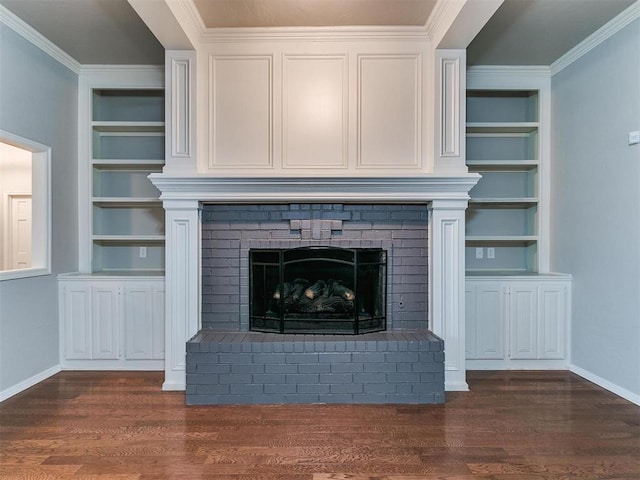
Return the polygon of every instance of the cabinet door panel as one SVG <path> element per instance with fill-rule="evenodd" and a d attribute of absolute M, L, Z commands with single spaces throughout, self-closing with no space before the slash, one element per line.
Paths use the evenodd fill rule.
<path fill-rule="evenodd" d="M 90 288 L 84 284 L 67 283 L 63 288 L 63 312 L 65 324 L 65 344 L 64 354 L 66 359 L 91 359 L 91 339 L 92 335 L 91 326 L 91 307 Z"/>
<path fill-rule="evenodd" d="M 510 357 L 513 359 L 531 359 L 536 358 L 537 354 L 536 346 L 537 322 L 537 313 L 536 290 L 536 286 L 522 286 L 516 285 L 511 288 L 509 305 L 510 313 Z"/>
<path fill-rule="evenodd" d="M 164 287 L 154 287 L 153 292 L 152 307 L 153 317 L 152 321 L 153 325 L 152 330 L 152 359 L 164 359 L 165 355 L 165 291 Z"/>
<path fill-rule="evenodd" d="M 465 291 L 465 355 L 466 359 L 476 359 L 477 357 L 476 343 L 477 331 L 477 294 L 477 287 L 467 285 Z"/>
<path fill-rule="evenodd" d="M 565 356 L 565 342 L 566 292 L 564 287 L 560 285 L 555 286 L 549 285 L 539 287 L 538 298 L 539 319 L 538 332 L 538 357 L 544 359 L 563 359 Z"/>
<path fill-rule="evenodd" d="M 504 290 L 501 284 L 496 283 L 494 284 L 484 284 L 478 286 L 477 300 L 478 310 L 477 312 L 478 318 L 476 337 L 476 350 L 478 359 L 504 359 L 504 326 L 505 322 L 504 309 Z"/>
<path fill-rule="evenodd" d="M 118 293 L 117 286 L 109 284 L 103 285 L 96 285 L 92 287 L 92 316 L 93 338 L 93 359 L 119 359 L 119 328 Z"/>
<path fill-rule="evenodd" d="M 152 320 L 151 287 L 143 285 L 126 285 L 124 288 L 124 317 L 126 337 L 126 359 L 150 359 L 152 356 L 152 333 L 153 325 Z"/>

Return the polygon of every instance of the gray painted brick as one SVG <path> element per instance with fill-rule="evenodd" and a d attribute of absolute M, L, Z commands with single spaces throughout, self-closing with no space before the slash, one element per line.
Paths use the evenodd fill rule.
<path fill-rule="evenodd" d="M 224 395 L 228 394 L 230 390 L 228 384 L 221 385 L 219 384 L 212 384 L 208 385 L 197 385 L 197 391 L 198 395 Z"/>
<path fill-rule="evenodd" d="M 340 363 L 350 363 L 352 360 L 352 353 L 324 353 L 319 355 L 318 361 L 321 363 L 329 363 L 333 364 Z"/>
<path fill-rule="evenodd" d="M 355 363 L 381 363 L 385 362 L 385 353 L 361 352 L 354 352 L 352 355 L 352 361 Z"/>
<path fill-rule="evenodd" d="M 286 363 L 307 364 L 318 363 L 318 359 L 319 357 L 318 353 L 292 353 L 294 354 L 287 355 L 285 361 Z"/>
<path fill-rule="evenodd" d="M 316 374 L 325 373 L 329 373 L 331 370 L 331 365 L 327 364 L 298 364 L 298 373 L 305 374 L 312 373 Z"/>
<path fill-rule="evenodd" d="M 198 385 L 211 384 L 215 384 L 219 383 L 219 374 L 209 373 L 207 374 L 187 374 L 186 380 L 188 385 Z"/>
<path fill-rule="evenodd" d="M 255 363 L 253 364 L 241 364 L 237 365 L 233 364 L 231 366 L 231 373 L 238 374 L 243 374 L 250 373 L 257 374 L 264 373 L 265 369 L 263 364 Z"/>
<path fill-rule="evenodd" d="M 353 373 L 353 381 L 356 383 L 368 384 L 379 383 L 385 383 L 387 374 L 383 373 Z"/>
<path fill-rule="evenodd" d="M 324 403 L 353 403 L 353 398 L 352 394 L 325 394 L 319 396 L 319 402 Z"/>
<path fill-rule="evenodd" d="M 230 394 L 249 395 L 260 395 L 264 393 L 264 384 L 248 384 L 242 383 L 244 384 L 230 384 Z"/>
<path fill-rule="evenodd" d="M 332 363 L 330 366 L 330 373 L 355 373 L 364 371 L 364 363 Z"/>
<path fill-rule="evenodd" d="M 285 398 L 287 403 L 301 403 L 305 404 L 310 403 L 319 403 L 319 396 L 316 394 L 286 394 Z"/>
<path fill-rule="evenodd" d="M 319 379 L 319 374 L 286 374 L 286 383 L 290 383 L 299 384 L 303 383 L 306 384 L 318 383 Z"/>
<path fill-rule="evenodd" d="M 260 353 L 258 354 L 253 354 L 253 361 L 257 363 L 266 364 L 275 364 L 273 363 L 282 364 L 286 362 L 287 355 L 283 353 Z M 275 371 L 271 373 L 276 373 Z"/>
<path fill-rule="evenodd" d="M 336 384 L 326 385 L 329 389 L 330 393 L 335 394 L 341 394 L 345 393 L 348 394 L 354 394 L 363 393 L 363 384 L 344 383 L 346 384 Z"/>
<path fill-rule="evenodd" d="M 265 366 L 265 374 L 293 374 L 298 372 L 298 365 L 294 364 L 266 363 Z"/>
<path fill-rule="evenodd" d="M 387 382 L 394 383 L 420 383 L 420 373 L 387 373 L 386 376 Z"/>
<path fill-rule="evenodd" d="M 418 362 L 420 358 L 418 352 L 412 352 L 405 351 L 401 352 L 387 352 L 385 355 L 385 361 L 393 363 L 414 363 Z"/>
<path fill-rule="evenodd" d="M 396 393 L 397 384 L 379 383 L 363 383 L 363 389 L 364 393 L 371 394 L 379 394 Z"/>
<path fill-rule="evenodd" d="M 285 384 L 286 380 L 285 374 L 275 374 L 271 373 L 267 374 L 267 373 L 263 374 L 262 373 L 258 374 L 253 374 L 253 383 L 266 384 Z"/>
<path fill-rule="evenodd" d="M 231 365 L 227 364 L 209 363 L 197 363 L 193 365 L 196 369 L 196 373 L 200 373 L 204 374 L 211 373 L 230 373 L 231 369 Z M 188 364 L 189 367 L 192 364 Z"/>
<path fill-rule="evenodd" d="M 397 364 L 393 363 L 384 363 L 381 362 L 377 363 L 363 363 L 364 373 L 392 373 L 397 371 Z"/>
<path fill-rule="evenodd" d="M 264 384 L 264 394 L 295 394 L 297 391 L 297 384 L 294 383 L 290 384 L 283 384 L 277 383 L 279 384 Z"/>
<path fill-rule="evenodd" d="M 253 359 L 251 354 L 247 353 L 219 353 L 219 363 L 238 364 L 251 364 Z"/>
<path fill-rule="evenodd" d="M 246 384 L 251 383 L 252 378 L 252 374 L 229 374 L 220 376 L 220 384 Z"/>
<path fill-rule="evenodd" d="M 324 384 L 297 384 L 297 393 L 304 394 L 323 394 L 330 393 L 330 385 Z"/>
<path fill-rule="evenodd" d="M 331 384 L 336 384 L 353 383 L 353 374 L 349 373 L 330 373 L 328 374 L 320 374 L 319 379 L 320 383 Z"/>

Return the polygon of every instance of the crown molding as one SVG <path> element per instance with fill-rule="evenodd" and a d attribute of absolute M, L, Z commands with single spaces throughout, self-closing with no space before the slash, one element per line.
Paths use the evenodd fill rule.
<path fill-rule="evenodd" d="M 552 76 L 558 73 L 567 67 L 611 37 L 628 25 L 640 17 L 640 0 L 636 2 L 603 26 L 551 64 L 550 69 Z"/>
<path fill-rule="evenodd" d="M 442 25 L 449 26 L 449 25 L 445 23 L 446 19 L 453 15 L 455 16 L 460 10 L 459 2 L 448 0 L 439 0 L 429 16 L 425 25 L 424 29 L 429 39 L 432 40 Z"/>
<path fill-rule="evenodd" d="M 513 77 L 520 76 L 528 78 L 537 77 L 548 78 L 551 74 L 551 69 L 547 66 L 540 66 L 536 65 L 528 66 L 524 66 L 520 65 L 516 66 L 507 65 L 489 66 L 480 65 L 467 68 L 467 76 L 484 75 L 508 75 Z"/>
<path fill-rule="evenodd" d="M 79 74 L 81 69 L 81 64 L 33 28 L 10 11 L 4 6 L 0 5 L 0 23 L 4 24 L 33 45 L 70 70 L 75 74 Z"/>
<path fill-rule="evenodd" d="M 202 43 L 239 42 L 272 41 L 292 42 L 299 41 L 360 41 L 393 40 L 405 41 L 409 40 L 418 41 L 429 41 L 428 35 L 423 27 L 249 27 L 245 28 L 207 28 L 201 37 Z"/>

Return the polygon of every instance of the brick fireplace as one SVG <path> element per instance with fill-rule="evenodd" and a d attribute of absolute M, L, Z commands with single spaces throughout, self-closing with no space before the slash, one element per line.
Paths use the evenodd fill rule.
<path fill-rule="evenodd" d="M 391 360 L 400 345 L 408 351 L 421 348 L 436 353 L 439 347 L 424 342 L 438 341 L 437 337 L 424 337 L 428 329 L 444 341 L 444 383 L 447 390 L 466 390 L 464 363 L 464 216 L 469 190 L 477 181 L 476 175 L 379 178 L 320 177 L 308 178 L 223 178 L 201 175 L 179 177 L 164 173 L 151 175 L 152 181 L 161 190 L 167 221 L 166 242 L 167 346 L 164 390 L 183 390 L 187 388 L 187 349 L 198 354 L 248 353 L 241 349 L 269 349 L 255 353 L 305 353 L 318 354 L 318 363 L 324 362 L 316 348 L 321 342 L 335 353 L 350 347 L 388 353 Z M 258 205 L 285 205 L 277 229 L 270 219 L 244 221 L 236 214 L 237 227 L 264 222 L 259 238 L 238 238 L 237 266 L 241 271 L 246 264 L 239 252 L 254 246 L 281 246 L 294 240 L 303 244 L 363 245 L 389 248 L 391 252 L 391 276 L 415 273 L 417 282 L 395 282 L 388 295 L 389 331 L 369 341 L 351 345 L 350 340 L 326 338 L 322 341 L 286 338 L 271 346 L 272 334 L 248 333 L 246 307 L 227 298 L 235 316 L 224 319 L 211 317 L 205 306 L 209 295 L 220 294 L 206 291 L 202 280 L 208 269 L 201 251 L 206 248 L 207 220 L 220 215 L 231 205 L 241 205 L 248 211 L 259 212 Z M 197 346 L 186 343 L 211 321 L 220 323 L 220 331 L 236 332 L 224 341 L 210 336 Z M 247 294 L 246 287 L 237 284 L 238 300 Z M 238 343 L 237 333 L 250 341 L 244 346 Z M 309 219 L 298 216 L 303 207 L 308 209 Z M 411 257 L 412 266 L 402 264 L 405 257 Z M 256 343 L 251 335 L 267 335 Z M 233 232 L 224 225 L 218 229 L 222 232 Z M 412 246 L 413 242 L 423 242 L 423 248 Z M 417 292 L 404 292 L 403 288 L 415 289 Z M 408 228 L 397 228 L 403 221 Z M 212 351 L 218 347 L 229 352 Z M 352 238 L 357 230 L 361 238 Z"/>

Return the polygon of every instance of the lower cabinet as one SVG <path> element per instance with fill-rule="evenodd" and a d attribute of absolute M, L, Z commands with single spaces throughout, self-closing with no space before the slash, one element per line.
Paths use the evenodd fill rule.
<path fill-rule="evenodd" d="M 468 369 L 537 369 L 564 368 L 569 364 L 568 351 L 571 278 L 565 275 L 547 275 L 515 276 L 466 276 L 466 364 Z"/>
<path fill-rule="evenodd" d="M 162 370 L 164 366 L 164 277 L 111 277 L 77 274 L 59 275 L 59 313 L 61 333 L 61 343 L 60 347 L 62 368 L 73 369 L 153 369 Z"/>

